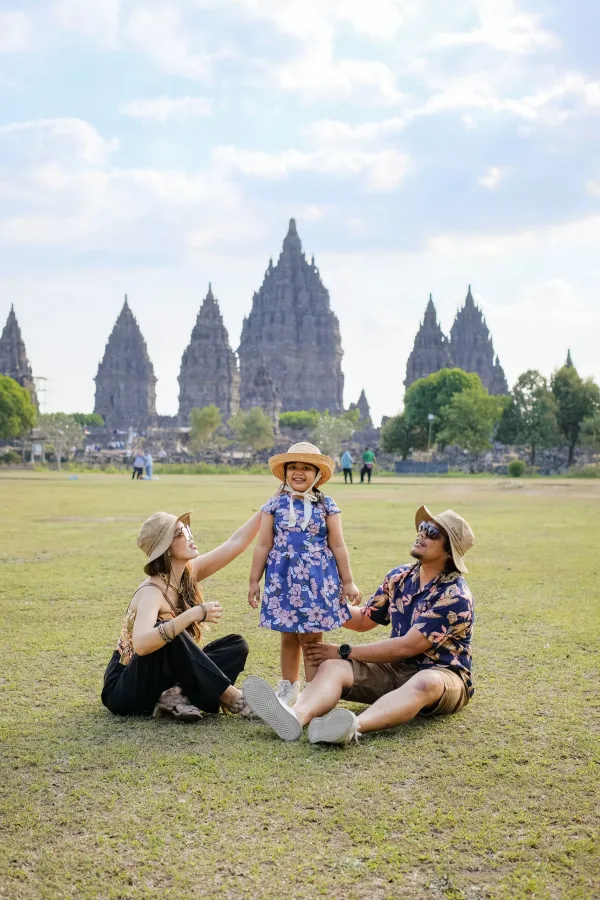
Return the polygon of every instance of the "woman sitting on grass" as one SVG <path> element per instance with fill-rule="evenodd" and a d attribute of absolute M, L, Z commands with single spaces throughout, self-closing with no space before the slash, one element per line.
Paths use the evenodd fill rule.
<path fill-rule="evenodd" d="M 217 602 L 204 603 L 198 583 L 226 566 L 246 549 L 258 532 L 262 515 L 260 510 L 219 547 L 200 556 L 190 529 L 190 512 L 178 517 L 164 512 L 155 513 L 142 525 L 137 542 L 148 558 L 144 570 L 148 577 L 135 592 L 127 612 L 118 644 L 105 672 L 102 702 L 111 712 L 121 715 L 151 715 L 185 721 L 196 721 L 202 718 L 202 711 L 214 713 L 221 708 L 247 717 L 251 712 L 245 707 L 242 692 L 233 685 L 244 668 L 248 652 L 247 642 L 240 635 L 228 635 L 200 648 L 205 624 L 220 622 L 223 607 Z"/>

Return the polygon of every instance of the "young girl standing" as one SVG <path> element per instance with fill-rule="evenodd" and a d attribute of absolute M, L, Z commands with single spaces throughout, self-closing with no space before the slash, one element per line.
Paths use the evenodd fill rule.
<path fill-rule="evenodd" d="M 360 602 L 361 594 L 354 582 L 347 548 L 343 539 L 340 511 L 334 501 L 319 490 L 332 476 L 335 465 L 332 458 L 323 454 L 313 444 L 302 442 L 292 446 L 287 453 L 276 455 L 269 460 L 269 468 L 282 483 L 277 493 L 262 507 L 263 515 L 251 569 L 248 602 L 256 609 L 260 598 L 260 580 L 266 568 L 265 585 L 260 614 L 260 626 L 281 632 L 281 681 L 277 689 L 278 697 L 289 705 L 296 701 L 299 691 L 299 675 L 302 650 L 310 642 L 322 640 L 323 633 L 340 627 L 351 617 L 345 601 L 355 604 Z M 304 659 L 305 681 L 310 682 L 317 670 Z"/>

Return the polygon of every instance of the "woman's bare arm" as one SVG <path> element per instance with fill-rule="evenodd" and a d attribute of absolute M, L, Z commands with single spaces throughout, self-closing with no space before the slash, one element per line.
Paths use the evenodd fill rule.
<path fill-rule="evenodd" d="M 228 540 L 214 549 L 198 557 L 190 563 L 193 577 L 196 581 L 200 581 L 214 574 L 226 566 L 246 550 L 258 532 L 260 527 L 262 513 L 259 509 L 247 522 L 234 532 Z"/>
<path fill-rule="evenodd" d="M 165 646 L 165 642 L 160 634 L 156 623 L 161 605 L 162 594 L 158 586 L 148 585 L 139 591 L 138 605 L 132 635 L 133 649 L 138 656 L 149 655 Z M 193 621 L 219 621 L 221 614 L 221 608 L 219 604 L 207 604 L 204 610 L 200 605 L 187 610 L 168 622 L 168 635 L 175 637 L 187 628 Z"/>
<path fill-rule="evenodd" d="M 274 517 L 267 513 L 263 512 L 257 543 L 254 551 L 249 581 L 248 602 L 253 608 L 257 608 L 260 597 L 260 581 L 263 575 L 269 553 L 273 545 L 273 527 Z"/>

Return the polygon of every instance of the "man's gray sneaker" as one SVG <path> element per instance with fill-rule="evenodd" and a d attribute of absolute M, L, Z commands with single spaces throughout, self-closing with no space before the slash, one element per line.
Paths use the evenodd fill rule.
<path fill-rule="evenodd" d="M 336 708 L 325 716 L 315 718 L 310 722 L 308 730 L 308 738 L 310 743 L 324 743 L 340 745 L 347 745 L 353 740 L 358 741 L 359 734 L 357 716 L 352 712 L 344 708 Z"/>
<path fill-rule="evenodd" d="M 284 703 L 276 694 L 272 687 L 263 678 L 256 676 L 250 676 L 245 679 L 242 687 L 244 698 L 253 711 L 263 722 L 271 727 L 279 737 L 288 742 L 298 740 L 302 734 L 302 728 L 293 710 Z"/>

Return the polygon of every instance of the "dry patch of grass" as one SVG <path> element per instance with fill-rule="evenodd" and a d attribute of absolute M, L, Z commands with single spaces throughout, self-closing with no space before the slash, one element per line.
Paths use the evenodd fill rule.
<path fill-rule="evenodd" d="M 194 530 L 201 546 L 214 546 L 265 500 L 274 486 L 270 478 L 242 476 L 168 477 L 146 484 L 117 476 L 0 476 L 2 663 L 0 678 L 0 898 L 152 898 L 156 897 L 291 898 L 466 898 L 589 898 L 600 894 L 598 786 L 599 758 L 600 483 L 406 479 L 346 487 L 335 480 L 329 490 L 341 506 L 356 579 L 366 595 L 389 568 L 407 559 L 415 508 L 423 502 L 436 510 L 451 506 L 467 516 L 478 537 L 468 578 L 476 596 L 475 699 L 460 716 L 416 722 L 344 750 L 278 742 L 263 726 L 219 716 L 188 727 L 139 719 L 116 720 L 99 703 L 100 684 L 130 596 L 141 578 L 143 557 L 134 544 L 139 521 L 157 509 L 194 509 Z M 251 644 L 248 672 L 278 677 L 278 637 L 260 629 L 244 598 L 250 558 L 248 554 L 206 584 L 206 593 L 226 606 L 225 624 L 212 635 L 241 631 Z"/>

